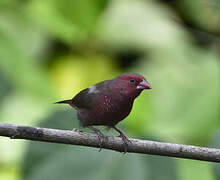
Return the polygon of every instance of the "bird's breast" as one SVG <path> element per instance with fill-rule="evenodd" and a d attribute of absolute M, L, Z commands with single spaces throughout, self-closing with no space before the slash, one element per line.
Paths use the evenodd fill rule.
<path fill-rule="evenodd" d="M 100 100 L 94 104 L 93 104 L 91 109 L 79 109 L 78 112 L 78 118 L 84 127 L 89 126 L 96 125 L 113 126 L 115 125 L 129 115 L 130 112 L 132 108 L 133 102 L 134 101 L 122 101 L 118 99 L 114 98 L 111 97 L 107 95 L 102 95 L 104 96 L 100 96 Z"/>
<path fill-rule="evenodd" d="M 104 125 L 112 126 L 116 124 L 123 119 L 128 116 L 132 108 L 133 102 L 134 101 L 124 101 L 117 99 L 112 98 L 107 95 L 104 95 L 101 99 L 100 103 L 99 104 L 96 109 L 97 124 Z"/>

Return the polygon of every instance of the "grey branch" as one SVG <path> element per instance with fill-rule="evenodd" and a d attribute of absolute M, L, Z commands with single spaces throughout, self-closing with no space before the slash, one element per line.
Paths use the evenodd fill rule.
<path fill-rule="evenodd" d="M 99 141 L 98 137 L 94 134 L 77 131 L 62 130 L 43 128 L 38 127 L 22 126 L 4 123 L 0 123 L 0 136 L 10 137 L 12 139 L 23 139 L 37 141 L 41 141 L 55 143 L 67 144 L 84 146 L 93 147 L 99 148 Z M 135 153 L 155 155 L 174 157 L 192 159 L 205 161 L 216 162 L 220 162 L 220 149 L 202 147 L 179 144 L 166 143 L 153 141 L 144 140 L 136 139 L 129 139 L 133 143 L 128 145 L 127 152 L 131 153 Z M 124 145 L 122 140 L 118 137 L 108 136 L 105 142 L 103 142 L 103 148 L 117 151 L 122 152 L 124 151 Z"/>

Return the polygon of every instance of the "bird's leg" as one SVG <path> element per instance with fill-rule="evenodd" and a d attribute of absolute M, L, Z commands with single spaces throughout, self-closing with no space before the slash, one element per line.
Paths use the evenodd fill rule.
<path fill-rule="evenodd" d="M 128 143 L 132 144 L 132 143 L 127 137 L 123 131 L 118 128 L 114 126 L 112 127 L 121 135 L 118 137 L 121 137 L 125 144 L 130 144 Z"/>
<path fill-rule="evenodd" d="M 120 134 L 119 137 L 121 137 L 125 145 L 125 148 L 124 153 L 128 152 L 127 151 L 127 148 L 129 143 L 132 144 L 132 143 L 127 137 L 125 134 L 125 133 L 115 126 L 111 127 L 113 128 Z"/>
<path fill-rule="evenodd" d="M 91 126 L 87 128 L 89 128 L 89 129 L 93 130 L 96 135 L 98 136 L 99 142 L 100 147 L 99 152 L 102 150 L 103 144 L 106 138 L 102 133 L 101 131 Z"/>

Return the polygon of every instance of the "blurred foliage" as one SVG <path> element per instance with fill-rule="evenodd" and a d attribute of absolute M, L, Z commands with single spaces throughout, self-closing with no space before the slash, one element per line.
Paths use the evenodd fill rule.
<path fill-rule="evenodd" d="M 199 1 L 181 0 L 158 1 L 154 0 L 82 0 L 78 1 L 40 0 L 19 1 L 15 0 L 0 0 L 0 122 L 64 129 L 78 128 L 75 111 L 69 107 L 52 105 L 55 101 L 72 97 L 82 89 L 103 80 L 111 78 L 125 72 L 136 72 L 144 75 L 153 87 L 152 91 L 144 92 L 136 101 L 131 115 L 119 125 L 132 137 L 159 140 L 169 142 L 191 144 L 205 146 L 220 147 L 219 133 L 220 117 L 220 81 L 219 77 L 220 53 L 220 0 Z M 213 180 L 220 178 L 219 165 L 203 162 L 153 156 L 146 156 L 131 154 L 122 154 L 105 150 L 100 153 L 91 148 L 70 146 L 36 142 L 10 141 L 5 138 L 0 138 L 1 155 L 0 160 L 0 179 L 16 180 L 21 179 L 80 179 L 148 179 L 152 180 L 163 179 L 169 179 L 186 180 L 190 179 Z M 116 135 L 114 131 L 104 133 Z"/>
<path fill-rule="evenodd" d="M 0 100 L 2 100 L 6 94 L 7 96 L 8 92 L 9 94 L 12 88 L 10 82 L 8 82 L 8 80 L 4 77 L 3 73 L 0 72 L 0 80 L 1 84 L 0 89 Z"/>

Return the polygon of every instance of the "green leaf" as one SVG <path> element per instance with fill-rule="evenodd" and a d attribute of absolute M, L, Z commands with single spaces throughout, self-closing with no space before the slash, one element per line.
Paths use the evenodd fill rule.
<path fill-rule="evenodd" d="M 205 51 L 199 51 L 196 49 L 192 52 L 182 49 L 182 51 L 189 55 L 187 56 L 175 52 L 179 51 L 179 48 L 176 48 L 176 51 L 161 53 L 156 52 L 152 62 L 142 62 L 141 67 L 149 76 L 152 87 L 149 97 L 152 111 L 151 112 L 151 118 L 146 121 L 145 125 L 141 125 L 146 128 L 148 133 L 152 134 L 152 136 L 161 137 L 169 141 L 181 143 L 187 143 L 200 145 L 204 145 L 208 143 L 211 137 L 213 132 L 215 132 L 219 125 L 219 89 L 220 85 L 219 80 L 219 63 L 215 54 L 212 54 Z M 164 58 L 164 62 L 160 60 Z"/>
<path fill-rule="evenodd" d="M 28 10 L 29 14 L 40 23 L 44 25 L 48 31 L 52 32 L 54 36 L 69 44 L 80 41 L 85 40 L 92 31 L 96 28 L 96 24 L 99 16 L 104 9 L 108 1 L 107 0 L 101 1 L 103 0 L 92 0 L 94 1 L 86 0 L 74 1 L 62 0 L 64 1 L 54 0 L 45 1 L 43 0 L 34 0 L 30 2 Z"/>

